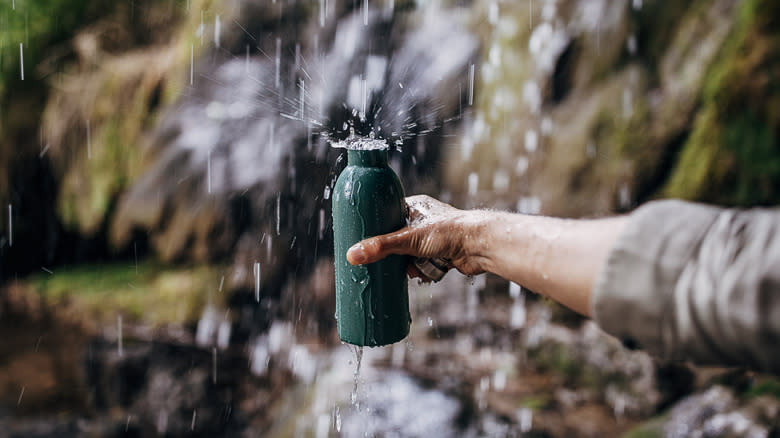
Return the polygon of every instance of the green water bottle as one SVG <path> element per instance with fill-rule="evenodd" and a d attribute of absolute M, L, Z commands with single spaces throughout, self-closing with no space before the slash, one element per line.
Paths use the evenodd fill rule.
<path fill-rule="evenodd" d="M 397 176 L 388 164 L 386 143 L 382 148 L 371 148 L 378 140 L 363 143 L 363 149 L 351 149 L 347 146 L 348 164 L 339 177 L 333 191 L 332 205 L 335 255 L 336 313 L 339 336 L 342 341 L 359 346 L 378 346 L 390 344 L 401 340 L 408 335 L 411 321 L 409 310 L 406 272 L 407 256 L 391 255 L 380 261 L 365 265 L 353 266 L 346 259 L 346 252 L 354 244 L 366 238 L 395 231 L 405 226 L 405 209 L 403 188 Z"/>

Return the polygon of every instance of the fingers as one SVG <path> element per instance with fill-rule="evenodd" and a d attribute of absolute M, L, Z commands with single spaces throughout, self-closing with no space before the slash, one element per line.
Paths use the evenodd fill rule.
<path fill-rule="evenodd" d="M 413 232 L 407 227 L 396 232 L 370 238 L 362 241 L 354 245 L 348 250 L 346 255 L 347 259 L 351 264 L 356 265 L 372 263 L 380 260 L 391 254 L 415 254 Z"/>

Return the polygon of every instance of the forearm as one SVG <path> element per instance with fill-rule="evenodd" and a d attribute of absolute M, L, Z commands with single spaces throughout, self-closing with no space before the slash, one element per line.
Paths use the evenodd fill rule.
<path fill-rule="evenodd" d="M 595 280 L 606 260 L 609 252 L 628 219 L 622 217 L 594 220 L 571 220 L 506 213 L 489 213 L 475 234 L 474 251 L 481 258 L 484 269 L 515 282 L 537 293 L 547 296 L 584 315 L 591 316 L 591 295 Z"/>

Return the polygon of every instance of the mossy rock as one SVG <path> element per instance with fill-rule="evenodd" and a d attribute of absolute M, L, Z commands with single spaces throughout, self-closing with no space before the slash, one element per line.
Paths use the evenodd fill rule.
<path fill-rule="evenodd" d="M 672 174 L 660 193 L 665 197 L 675 197 L 736 206 L 771 205 L 780 202 L 780 145 L 777 134 L 780 127 L 780 87 L 776 86 L 780 78 L 780 32 L 774 23 L 780 12 L 780 5 L 770 0 L 751 0 L 741 3 L 736 26 L 723 46 L 717 60 L 708 71 L 702 98 L 702 108 L 696 118 L 691 135 L 685 143 Z"/>
<path fill-rule="evenodd" d="M 207 303 L 221 304 L 224 297 L 219 290 L 221 278 L 220 268 L 203 266 L 172 268 L 166 268 L 151 261 L 140 263 L 123 263 L 100 265 L 85 265 L 58 268 L 52 273 L 46 272 L 34 275 L 27 280 L 27 284 L 51 304 L 73 303 L 85 321 L 102 326 L 116 324 L 117 315 L 122 316 L 124 321 L 155 327 L 173 324 L 181 326 L 195 324 Z"/>

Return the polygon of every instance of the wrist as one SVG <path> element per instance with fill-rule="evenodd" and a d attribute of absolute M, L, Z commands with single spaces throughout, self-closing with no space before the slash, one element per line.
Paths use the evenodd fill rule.
<path fill-rule="evenodd" d="M 498 221 L 497 213 L 484 210 L 472 210 L 470 211 L 464 211 L 464 216 L 463 220 L 465 227 L 463 246 L 465 254 L 471 261 L 476 266 L 483 271 L 494 272 L 495 262 L 494 257 L 495 253 L 494 248 L 494 243 L 495 239 L 494 232 Z"/>

